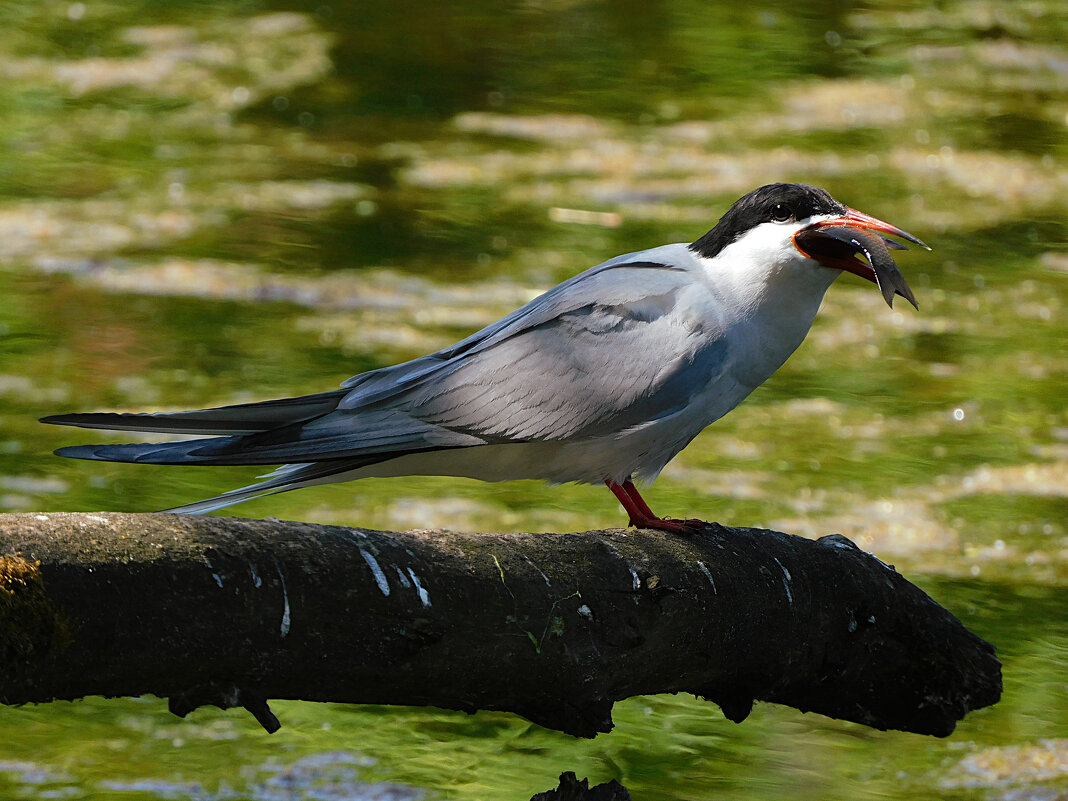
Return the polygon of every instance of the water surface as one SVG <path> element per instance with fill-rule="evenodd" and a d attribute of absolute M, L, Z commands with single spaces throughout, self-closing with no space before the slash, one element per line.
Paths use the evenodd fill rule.
<path fill-rule="evenodd" d="M 352 374 L 444 347 L 575 272 L 620 252 L 699 237 L 739 194 L 776 179 L 821 184 L 845 202 L 909 229 L 936 249 L 897 258 L 921 305 L 887 310 L 875 288 L 846 275 L 831 290 L 809 340 L 774 378 L 676 458 L 647 496 L 657 510 L 813 535 L 840 531 L 899 567 L 997 647 L 1005 665 L 1005 700 L 967 718 L 947 741 L 878 731 L 765 705 L 736 727 L 709 704 L 678 696 L 635 698 L 617 706 L 613 733 L 581 742 L 507 715 L 277 702 L 284 729 L 269 737 L 241 712 L 203 709 L 179 721 L 155 698 L 0 709 L 0 794 L 23 798 L 528 798 L 569 769 L 596 782 L 617 778 L 639 799 L 1055 799 L 1068 792 L 1068 370 L 1066 233 L 1068 86 L 1068 14 L 1054 0 L 771 4 L 747 7 L 693 3 L 526 2 L 503 7 L 412 2 L 343 4 L 6 2 L 1 6 L 0 79 L 0 509 L 155 511 L 250 482 L 257 469 L 180 469 L 77 463 L 51 457 L 53 447 L 109 436 L 40 426 L 36 417 L 68 410 L 192 408 L 326 390 Z M 302 491 L 246 504 L 239 513 L 376 527 L 564 531 L 622 523 L 622 512 L 604 489 L 394 478 Z"/>

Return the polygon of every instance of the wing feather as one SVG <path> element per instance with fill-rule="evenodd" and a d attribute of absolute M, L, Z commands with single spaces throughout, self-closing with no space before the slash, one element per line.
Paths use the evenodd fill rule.
<path fill-rule="evenodd" d="M 47 416 L 40 420 L 45 423 L 95 429 L 211 435 L 252 433 L 266 430 L 301 419 L 312 419 L 334 410 L 346 392 L 342 389 L 325 393 L 194 411 L 155 413 L 76 413 Z"/>
<path fill-rule="evenodd" d="M 728 345 L 725 339 L 707 335 L 706 321 L 687 314 L 684 294 L 690 286 L 675 270 L 655 271 L 646 266 L 619 265 L 613 275 L 603 273 L 590 284 L 612 283 L 607 287 L 583 287 L 584 305 L 567 304 L 567 310 L 505 336 L 501 331 L 434 375 L 432 380 L 422 380 L 394 399 L 395 406 L 422 420 L 477 436 L 521 440 L 558 440 L 600 436 L 667 415 L 687 405 L 696 393 L 723 372 Z M 626 287 L 627 296 L 621 296 L 618 287 Z"/>
<path fill-rule="evenodd" d="M 331 460 L 379 461 L 415 451 L 475 446 L 490 443 L 598 437 L 677 412 L 722 369 L 727 345 L 722 339 L 708 336 L 698 315 L 688 314 L 685 295 L 695 287 L 681 246 L 667 246 L 630 257 L 619 257 L 580 274 L 456 345 L 420 359 L 355 376 L 337 392 L 210 410 L 151 415 L 59 415 L 45 421 L 86 427 L 232 435 L 180 443 L 81 446 L 61 452 L 82 458 L 159 463 L 241 464 L 308 463 Z"/>

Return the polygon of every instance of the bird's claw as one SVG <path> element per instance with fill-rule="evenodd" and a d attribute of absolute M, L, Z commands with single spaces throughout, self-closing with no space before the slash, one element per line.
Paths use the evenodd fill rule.
<path fill-rule="evenodd" d="M 636 528 L 657 530 L 687 536 L 699 535 L 715 528 L 719 525 L 694 518 L 686 519 L 664 518 L 649 518 L 638 520 L 631 518 L 630 525 Z"/>
<path fill-rule="evenodd" d="M 686 529 L 688 533 L 697 534 L 705 533 L 711 530 L 715 530 L 721 526 L 717 523 L 694 518 L 690 518 L 685 520 L 673 519 L 670 522 L 679 524 Z"/>

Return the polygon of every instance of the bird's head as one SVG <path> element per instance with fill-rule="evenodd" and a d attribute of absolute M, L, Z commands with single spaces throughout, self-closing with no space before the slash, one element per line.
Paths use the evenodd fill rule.
<path fill-rule="evenodd" d="M 889 306 L 897 293 L 916 306 L 915 298 L 889 253 L 889 249 L 907 249 L 905 245 L 883 235 L 889 234 L 930 250 L 922 241 L 898 227 L 846 206 L 822 189 L 802 184 L 777 183 L 756 189 L 735 202 L 714 228 L 690 247 L 705 258 L 715 258 L 730 249 L 752 262 L 755 269 L 786 270 L 810 268 L 850 272 L 877 284 Z"/>

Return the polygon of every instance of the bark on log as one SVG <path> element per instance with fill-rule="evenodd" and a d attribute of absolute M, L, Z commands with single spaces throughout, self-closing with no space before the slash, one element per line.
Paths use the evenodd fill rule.
<path fill-rule="evenodd" d="M 179 716 L 203 704 L 246 707 L 271 731 L 279 725 L 266 704 L 272 698 L 512 711 L 549 728 L 588 738 L 611 728 L 612 702 L 642 693 L 688 692 L 713 701 L 735 722 L 745 719 L 755 699 L 879 727 L 946 736 L 965 713 L 998 700 L 1002 676 L 993 648 L 891 568 L 837 534 L 814 541 L 772 531 L 714 526 L 691 538 L 649 531 L 614 530 L 569 534 L 472 534 L 436 530 L 396 533 L 278 521 L 165 514 L 0 514 L 0 555 L 0 578 L 0 702 L 10 704 L 103 696 L 163 695 Z"/>
<path fill-rule="evenodd" d="M 631 796 L 627 789 L 614 780 L 589 788 L 588 779 L 578 780 L 575 772 L 566 772 L 561 775 L 558 787 L 552 790 L 536 794 L 529 801 L 631 801 Z"/>

